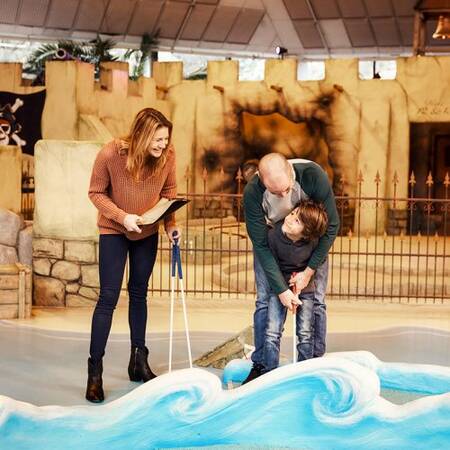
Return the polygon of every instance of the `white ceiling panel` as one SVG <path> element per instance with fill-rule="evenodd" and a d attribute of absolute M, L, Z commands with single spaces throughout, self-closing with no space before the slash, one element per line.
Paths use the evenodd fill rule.
<path fill-rule="evenodd" d="M 262 0 L 245 0 L 244 4 L 243 5 L 244 8 L 253 9 L 260 9 L 265 10 L 264 5 Z"/>
<path fill-rule="evenodd" d="M 19 0 L 2 0 L 0 3 L 0 23 L 15 23 L 18 9 L 19 5 Z"/>
<path fill-rule="evenodd" d="M 49 13 L 46 21 L 45 26 L 49 28 L 55 28 L 70 29 L 73 24 L 80 0 L 64 0 L 64 8 L 57 7 L 55 0 L 50 4 Z"/>
<path fill-rule="evenodd" d="M 228 35 L 226 40 L 230 43 L 241 44 L 247 44 L 250 40 L 254 33 L 264 14 L 263 10 L 255 9 L 242 9 Z"/>
<path fill-rule="evenodd" d="M 181 35 L 181 39 L 196 40 L 200 40 L 215 10 L 215 5 L 206 5 L 197 4 L 192 11 Z"/>
<path fill-rule="evenodd" d="M 244 6 L 245 2 L 245 0 L 221 0 L 220 4 L 222 5 L 220 6 L 227 6 L 238 7 L 240 8 Z"/>
<path fill-rule="evenodd" d="M 38 26 L 43 26 L 45 21 L 50 0 L 21 0 L 18 19 L 21 25 Z"/>
<path fill-rule="evenodd" d="M 157 21 L 160 15 L 164 1 L 162 0 L 152 0 L 151 2 L 149 1 L 144 2 L 142 1 L 138 2 L 135 12 L 131 20 L 130 26 L 127 34 L 136 35 L 141 35 L 145 33 L 152 33 L 156 26 Z"/>
<path fill-rule="evenodd" d="M 369 21 L 366 17 L 363 19 L 348 19 L 344 20 L 345 26 L 351 42 L 354 47 L 361 47 L 376 46 L 376 42 L 371 29 Z"/>
<path fill-rule="evenodd" d="M 248 45 L 255 45 L 269 47 L 277 36 L 277 34 L 273 24 L 268 15 L 265 15 L 259 24 Z"/>
<path fill-rule="evenodd" d="M 411 46 L 413 41 L 413 27 L 414 21 L 412 17 L 399 17 L 397 20 L 401 37 L 402 43 L 405 46 Z"/>
<path fill-rule="evenodd" d="M 203 36 L 204 41 L 218 42 L 222 42 L 226 39 L 240 11 L 240 8 L 221 6 L 219 6 L 215 12 L 208 26 L 206 31 Z"/>
<path fill-rule="evenodd" d="M 372 18 L 372 27 L 374 31 L 378 45 L 381 46 L 390 46 L 401 45 L 400 35 L 394 18 L 390 17 L 391 18 Z"/>
<path fill-rule="evenodd" d="M 189 8 L 189 4 L 185 3 L 178 2 L 172 1 L 166 1 L 163 7 L 161 15 L 157 24 L 157 27 L 160 31 L 159 35 L 164 38 L 175 38 L 180 30 L 181 26 Z"/>
<path fill-rule="evenodd" d="M 392 16 L 393 13 L 391 0 L 364 0 L 368 11 L 369 15 L 373 17 L 385 17 Z"/>
<path fill-rule="evenodd" d="M 316 24 L 311 20 L 295 20 L 294 23 L 295 28 L 302 44 L 304 48 L 319 48 L 324 46 L 324 44 L 321 37 Z"/>
<path fill-rule="evenodd" d="M 142 34 L 160 32 L 159 40 L 160 48 L 177 48 L 182 42 L 183 48 L 221 50 L 216 53 L 226 55 L 227 48 L 233 55 L 241 53 L 249 57 L 249 52 L 272 54 L 274 43 L 279 43 L 298 56 L 320 57 L 325 53 L 335 56 L 353 54 L 357 56 L 378 56 L 389 52 L 406 55 L 412 52 L 412 38 L 415 0 L 178 0 L 0 0 L 0 39 L 44 39 L 48 40 L 65 39 L 93 39 L 99 32 L 103 38 L 111 37 L 121 47 L 135 46 L 140 43 Z M 445 49 L 450 54 L 450 43 L 435 41 L 431 37 L 436 22 L 429 22 L 427 28 L 427 44 L 433 49 Z"/>
<path fill-rule="evenodd" d="M 340 13 L 337 7 L 335 0 L 310 0 L 314 11 L 317 18 L 322 19 L 329 19 L 336 18 L 340 17 Z"/>
<path fill-rule="evenodd" d="M 76 29 L 83 31 L 96 31 L 99 29 L 104 13 L 105 9 L 105 5 L 101 2 L 94 0 L 80 0 L 81 2 L 79 9 L 78 14 L 75 25 Z"/>
<path fill-rule="evenodd" d="M 123 34 L 125 33 L 132 14 L 136 5 L 136 0 L 110 0 L 106 12 L 100 31 L 103 33 L 114 34 Z"/>
<path fill-rule="evenodd" d="M 392 5 L 397 16 L 411 16 L 413 12 L 414 7 L 418 0 L 393 0 Z"/>
<path fill-rule="evenodd" d="M 363 0 L 336 0 L 340 11 L 343 17 L 347 18 L 358 17 L 366 17 L 366 12 L 365 5 L 363 4 Z"/>
<path fill-rule="evenodd" d="M 321 20 L 319 23 L 329 48 L 346 48 L 351 47 L 351 43 L 348 36 L 342 20 L 338 19 L 336 20 Z"/>
<path fill-rule="evenodd" d="M 310 19 L 313 17 L 307 2 L 306 0 L 283 0 L 285 6 L 288 12 L 291 19 Z"/>

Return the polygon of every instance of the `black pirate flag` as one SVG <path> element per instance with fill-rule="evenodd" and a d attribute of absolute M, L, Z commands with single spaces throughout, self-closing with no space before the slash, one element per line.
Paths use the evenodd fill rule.
<path fill-rule="evenodd" d="M 24 153 L 34 155 L 34 146 L 37 141 L 42 138 L 41 131 L 41 123 L 42 113 L 45 101 L 45 90 L 31 94 L 19 94 L 7 92 L 0 92 L 0 145 L 17 145 L 21 146 Z"/>

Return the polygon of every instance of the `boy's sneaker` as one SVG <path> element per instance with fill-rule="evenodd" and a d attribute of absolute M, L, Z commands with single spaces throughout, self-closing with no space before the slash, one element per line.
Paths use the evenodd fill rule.
<path fill-rule="evenodd" d="M 257 378 L 263 374 L 264 366 L 260 365 L 262 364 L 254 363 L 252 368 L 249 374 L 246 379 L 242 382 L 242 386 L 243 385 Z"/>

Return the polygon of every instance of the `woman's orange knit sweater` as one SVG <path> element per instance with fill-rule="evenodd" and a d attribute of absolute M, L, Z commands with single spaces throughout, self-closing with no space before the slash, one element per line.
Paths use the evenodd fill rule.
<path fill-rule="evenodd" d="M 154 224 L 141 226 L 142 233 L 128 232 L 124 226 L 124 219 L 127 214 L 133 214 L 140 215 L 154 206 L 162 197 L 171 199 L 176 196 L 177 189 L 176 182 L 175 153 L 173 147 L 169 147 L 165 165 L 156 172 L 152 174 L 149 169 L 145 169 L 139 182 L 134 180 L 126 168 L 127 152 L 122 145 L 122 141 L 117 139 L 105 145 L 97 155 L 92 172 L 89 190 L 89 198 L 99 211 L 98 224 L 100 234 L 125 234 L 128 239 L 135 240 L 145 238 L 158 231 L 158 223 Z M 164 219 L 165 229 L 175 226 L 175 218 L 173 213 Z"/>

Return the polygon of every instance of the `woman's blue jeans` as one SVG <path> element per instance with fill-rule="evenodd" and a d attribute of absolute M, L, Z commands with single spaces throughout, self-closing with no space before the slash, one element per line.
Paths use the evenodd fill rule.
<path fill-rule="evenodd" d="M 158 234 L 154 234 L 144 239 L 132 241 L 121 234 L 102 234 L 99 241 L 99 264 L 100 292 L 97 304 L 93 314 L 91 332 L 90 355 L 93 360 L 100 360 L 104 356 L 107 341 L 111 328 L 113 313 L 119 298 L 127 256 L 129 254 L 129 279 L 128 283 L 129 303 L 129 322 L 131 337 L 131 344 L 141 348 L 145 346 L 145 335 L 147 319 L 147 292 L 149 278 L 152 272 L 157 253 L 158 239 Z"/>
<path fill-rule="evenodd" d="M 272 292 L 264 271 L 255 254 L 254 255 L 254 267 L 257 295 L 254 316 L 254 338 L 255 350 L 252 355 L 252 359 L 253 363 L 265 366 L 264 357 L 264 348 L 268 318 L 268 308 L 271 295 L 279 301 L 278 297 Z M 324 355 L 326 350 L 326 335 L 327 325 L 325 296 L 328 279 L 328 259 L 326 259 L 322 265 L 318 267 L 314 275 L 314 279 L 316 288 L 314 295 L 314 324 L 313 357 L 319 357 Z"/>

